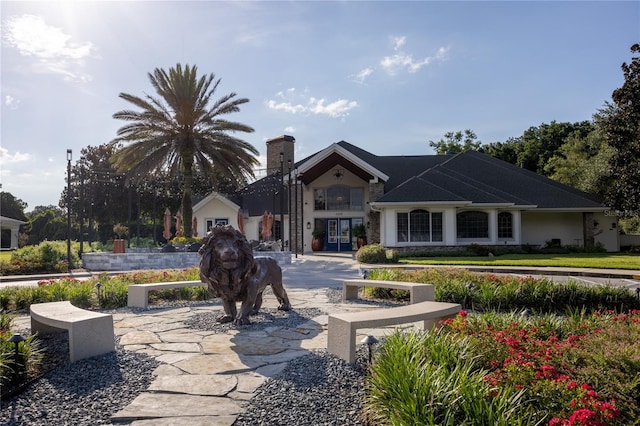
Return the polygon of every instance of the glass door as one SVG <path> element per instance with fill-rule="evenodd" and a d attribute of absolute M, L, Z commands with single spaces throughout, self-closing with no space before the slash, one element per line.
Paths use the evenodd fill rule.
<path fill-rule="evenodd" d="M 341 252 L 346 251 L 353 251 L 352 232 L 352 218 L 340 218 L 338 219 L 327 219 L 326 224 L 327 243 L 326 246 L 327 251 Z"/>
<path fill-rule="evenodd" d="M 340 233 L 340 238 L 338 251 L 352 251 L 352 246 L 351 223 L 351 219 L 343 219 L 339 219 Z"/>
<path fill-rule="evenodd" d="M 326 221 L 327 225 L 326 233 L 327 235 L 327 240 L 326 251 L 339 251 L 339 246 L 338 223 L 338 219 L 329 219 Z"/>

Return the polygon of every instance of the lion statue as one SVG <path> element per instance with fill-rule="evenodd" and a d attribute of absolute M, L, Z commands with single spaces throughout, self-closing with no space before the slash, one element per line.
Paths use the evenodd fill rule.
<path fill-rule="evenodd" d="M 225 314 L 217 319 L 218 322 L 225 323 L 233 321 L 235 325 L 245 325 L 250 324 L 249 315 L 257 314 L 262 304 L 262 294 L 265 288 L 270 285 L 279 303 L 279 310 L 289 311 L 291 307 L 287 294 L 282 283 L 282 271 L 276 260 L 268 257 L 253 257 L 252 248 L 244 236 L 230 225 L 217 225 L 204 237 L 202 245 L 198 252 L 201 256 L 200 265 L 200 277 L 202 282 L 208 284 L 209 289 L 221 299 Z M 236 305 L 237 301 L 242 302 L 238 313 Z"/>

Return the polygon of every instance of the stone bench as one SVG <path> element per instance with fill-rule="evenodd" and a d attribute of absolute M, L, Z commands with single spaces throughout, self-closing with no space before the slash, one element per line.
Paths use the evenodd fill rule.
<path fill-rule="evenodd" d="M 433 285 L 427 284 L 405 282 L 376 280 L 358 279 L 343 280 L 343 301 L 358 298 L 358 289 L 365 286 L 369 287 L 398 289 L 410 291 L 410 303 L 412 304 L 425 301 L 431 301 L 435 300 Z"/>
<path fill-rule="evenodd" d="M 148 299 L 149 291 L 154 290 L 189 287 L 205 286 L 208 285 L 199 281 L 178 281 L 174 282 L 149 283 L 143 284 L 131 284 L 128 288 L 128 307 L 139 307 L 144 309 L 148 309 Z"/>
<path fill-rule="evenodd" d="M 328 316 L 328 335 L 327 350 L 331 353 L 350 363 L 354 363 L 356 358 L 355 342 L 357 329 L 365 328 L 377 328 L 392 325 L 404 324 L 422 321 L 425 331 L 438 323 L 436 321 L 454 316 L 462 309 L 460 304 L 429 301 L 424 301 L 418 303 L 397 307 L 377 309 L 343 314 L 333 314 Z"/>
<path fill-rule="evenodd" d="M 115 350 L 114 328 L 112 315 L 80 309 L 74 306 L 68 301 L 33 304 L 30 305 L 31 325 L 31 332 L 44 334 L 66 330 L 68 331 L 70 362 L 75 362 L 79 360 L 109 353 Z"/>

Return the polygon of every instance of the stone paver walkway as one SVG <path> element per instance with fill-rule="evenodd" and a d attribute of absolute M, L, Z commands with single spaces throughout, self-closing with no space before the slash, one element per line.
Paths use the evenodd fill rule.
<path fill-rule="evenodd" d="M 154 372 L 155 377 L 150 387 L 130 404 L 111 418 L 115 422 L 130 423 L 135 426 L 152 425 L 232 425 L 258 387 L 266 380 L 279 374 L 290 360 L 307 354 L 313 349 L 327 349 L 327 315 L 318 316 L 295 328 L 270 327 L 260 331 L 244 331 L 240 328 L 218 334 L 186 328 L 185 322 L 189 317 L 206 312 L 222 313 L 222 306 L 206 306 L 158 309 L 135 313 L 114 314 L 114 328 L 124 349 L 144 353 L 163 363 Z M 328 314 L 368 309 L 373 306 L 329 303 L 324 289 L 287 289 L 293 308 L 317 308 Z M 277 308 L 277 301 L 272 294 L 265 294 L 264 308 Z M 359 330 L 364 335 L 374 331 Z"/>

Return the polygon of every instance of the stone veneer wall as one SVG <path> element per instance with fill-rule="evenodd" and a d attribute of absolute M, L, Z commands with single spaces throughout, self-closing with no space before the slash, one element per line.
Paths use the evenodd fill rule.
<path fill-rule="evenodd" d="M 368 230 L 369 243 L 380 243 L 380 212 L 375 211 L 371 210 L 368 216 L 368 220 L 370 225 Z M 384 182 L 377 182 L 375 183 L 369 183 L 369 198 L 370 202 L 374 202 L 380 198 L 384 195 Z"/>
<path fill-rule="evenodd" d="M 195 252 L 176 252 L 172 253 L 150 252 L 145 253 L 126 253 L 122 254 L 106 253 L 84 253 L 82 259 L 84 269 L 91 271 L 118 271 L 141 270 L 166 269 L 183 269 L 196 266 L 199 266 L 200 256 Z M 279 265 L 291 264 L 291 252 L 287 251 L 281 252 L 254 252 L 254 257 L 271 257 L 277 260 Z"/>

